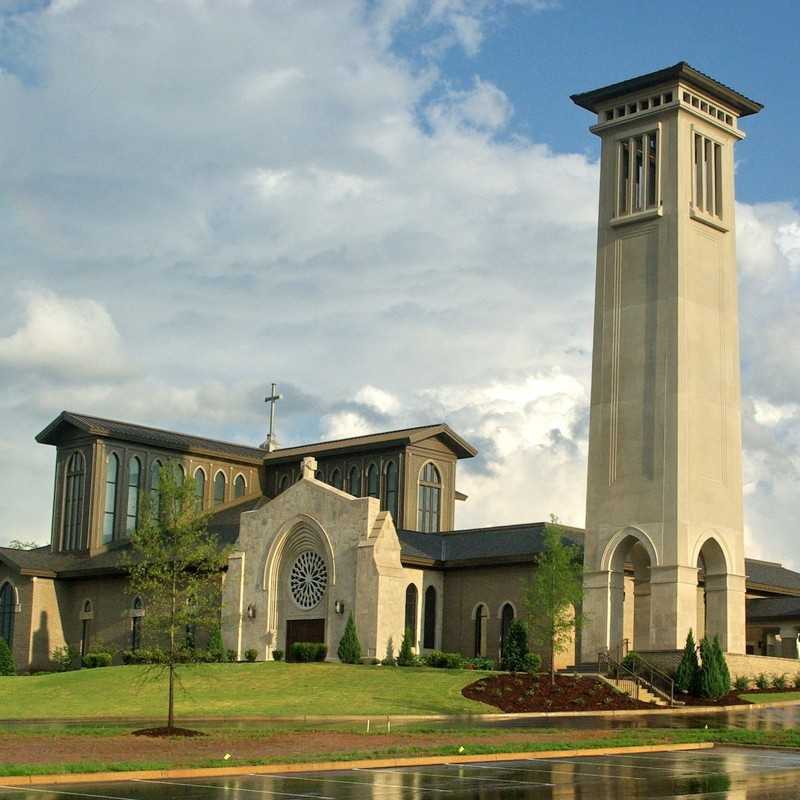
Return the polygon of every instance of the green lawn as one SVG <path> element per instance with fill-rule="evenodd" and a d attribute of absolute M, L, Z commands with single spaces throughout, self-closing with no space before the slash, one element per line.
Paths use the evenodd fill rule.
<path fill-rule="evenodd" d="M 741 698 L 755 704 L 788 701 L 800 701 L 800 691 L 793 691 L 779 692 L 777 691 L 773 693 L 751 693 L 753 694 L 744 693 L 740 695 Z"/>
<path fill-rule="evenodd" d="M 208 664 L 187 666 L 178 670 L 182 687 L 176 697 L 176 714 L 195 717 L 256 716 L 449 714 L 494 712 L 495 708 L 463 698 L 460 689 L 482 676 L 481 672 L 422 668 L 389 668 L 335 664 L 287 664 L 282 661 L 250 664 Z M 165 715 L 166 695 L 166 675 L 155 676 L 147 667 L 125 666 L 41 675 L 0 678 L 0 716 L 8 719 L 125 717 L 130 718 L 156 718 Z"/>

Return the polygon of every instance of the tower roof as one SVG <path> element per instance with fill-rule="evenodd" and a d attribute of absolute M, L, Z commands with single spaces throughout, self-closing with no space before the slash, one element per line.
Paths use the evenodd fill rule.
<path fill-rule="evenodd" d="M 709 93 L 727 104 L 741 116 L 753 115 L 763 109 L 763 105 L 751 99 L 690 66 L 687 62 L 682 61 L 672 66 L 589 91 L 571 95 L 571 100 L 581 107 L 596 113 L 600 106 L 610 100 L 644 89 L 673 81 L 681 80 Z"/>

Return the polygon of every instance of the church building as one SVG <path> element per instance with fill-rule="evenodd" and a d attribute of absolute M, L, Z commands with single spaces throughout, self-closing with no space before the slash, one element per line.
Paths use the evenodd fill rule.
<path fill-rule="evenodd" d="M 734 144 L 744 136 L 738 121 L 761 110 L 760 105 L 683 63 L 572 97 L 597 117 L 593 130 L 602 140 L 596 299 L 586 529 L 563 527 L 563 537 L 583 549 L 586 625 L 556 666 L 596 661 L 598 652 L 644 651 L 655 658 L 679 651 L 688 632 L 717 634 L 730 656 L 756 655 L 797 659 L 800 627 L 800 575 L 777 564 L 745 558 L 742 521 L 741 434 L 734 205 Z M 410 628 L 418 654 L 436 649 L 499 659 L 512 621 L 523 613 L 523 584 L 535 576 L 544 522 L 464 530 L 456 528 L 457 506 L 469 499 L 458 490 L 457 463 L 476 456 L 476 449 L 445 423 L 284 448 L 252 447 L 65 411 L 36 436 L 36 442 L 56 448 L 51 544 L 32 550 L 0 549 L 0 629 L 21 671 L 52 668 L 52 651 L 68 642 L 83 653 L 99 640 L 120 650 L 140 648 L 147 621 L 147 598 L 129 596 L 123 564 L 130 534 L 139 524 L 143 497 L 158 490 L 160 470 L 172 462 L 195 481 L 198 503 L 211 514 L 210 530 L 232 549 L 224 574 L 221 622 L 225 645 L 240 658 L 251 649 L 264 661 L 298 641 L 325 642 L 333 659 L 349 613 L 353 614 L 365 657 L 381 659 Z M 759 672 L 789 672 L 789 662 L 764 663 Z"/>

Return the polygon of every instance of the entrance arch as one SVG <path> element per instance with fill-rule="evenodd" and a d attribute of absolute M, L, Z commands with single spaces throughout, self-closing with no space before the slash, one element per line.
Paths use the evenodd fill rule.
<path fill-rule="evenodd" d="M 711 638 L 717 635 L 724 650 L 727 646 L 728 608 L 729 599 L 728 594 L 728 558 L 718 539 L 711 534 L 701 538 L 696 549 L 695 563 L 697 568 L 697 614 L 696 631 L 698 640 L 706 635 Z"/>

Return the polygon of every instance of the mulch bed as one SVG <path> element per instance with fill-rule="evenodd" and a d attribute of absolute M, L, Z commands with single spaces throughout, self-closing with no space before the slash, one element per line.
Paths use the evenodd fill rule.
<path fill-rule="evenodd" d="M 552 685 L 549 675 L 532 675 L 525 673 L 510 673 L 486 677 L 464 687 L 461 692 L 466 698 L 494 706 L 507 713 L 522 712 L 587 711 L 640 709 L 654 709 L 654 705 L 636 700 L 616 690 L 605 682 L 593 677 L 576 677 L 565 675 L 556 675 L 556 683 Z"/>
<path fill-rule="evenodd" d="M 172 737 L 183 737 L 188 738 L 206 736 L 203 732 L 195 730 L 177 727 L 168 727 L 164 726 L 162 727 L 150 728 L 133 731 L 131 735 L 138 736 L 144 736 L 157 738 Z"/>

